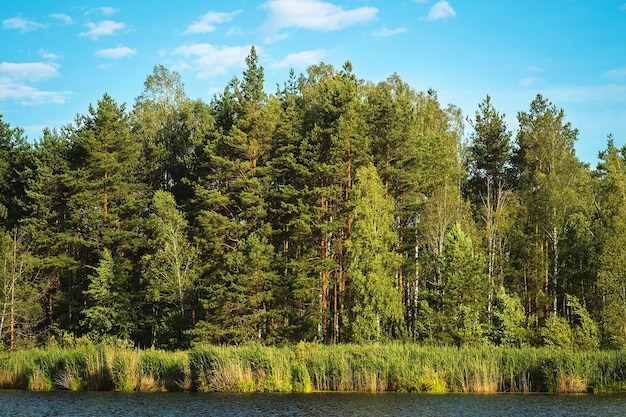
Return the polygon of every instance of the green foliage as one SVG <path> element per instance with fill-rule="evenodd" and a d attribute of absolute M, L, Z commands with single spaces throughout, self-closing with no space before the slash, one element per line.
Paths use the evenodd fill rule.
<path fill-rule="evenodd" d="M 80 321 L 89 338 L 95 341 L 103 341 L 110 337 L 119 338 L 128 338 L 131 324 L 129 320 L 130 316 L 129 312 L 125 312 L 120 301 L 121 296 L 115 287 L 115 265 L 110 252 L 105 250 L 102 258 L 94 274 L 89 276 L 90 283 L 85 293 L 88 307 L 84 308 L 82 312 L 85 318 Z"/>
<path fill-rule="evenodd" d="M 456 312 L 455 320 L 452 322 L 453 327 L 451 332 L 454 339 L 459 346 L 477 346 L 484 345 L 486 340 L 485 333 L 485 326 L 481 319 L 481 315 L 480 311 L 473 310 L 471 307 L 461 304 Z"/>
<path fill-rule="evenodd" d="M 169 330 L 175 334 L 174 339 L 180 342 L 182 338 L 180 333 L 190 326 L 182 324 L 189 321 L 186 315 L 197 276 L 198 250 L 187 240 L 187 222 L 176 206 L 173 195 L 165 191 L 158 190 L 153 197 L 154 213 L 149 220 L 149 228 L 154 236 L 151 242 L 154 252 L 143 256 L 143 261 L 146 266 L 144 274 L 147 281 L 146 292 L 147 301 L 151 303 L 154 309 L 165 316 L 175 315 L 179 318 L 176 328 Z M 153 330 L 153 345 L 157 336 L 168 329 L 156 329 L 166 324 L 163 319 Z"/>
<path fill-rule="evenodd" d="M 550 348 L 558 348 L 571 349 L 573 345 L 572 336 L 573 338 L 572 330 L 566 319 L 557 315 L 551 315 L 545 322 L 544 326 L 539 329 L 540 338 L 543 345 Z"/>
<path fill-rule="evenodd" d="M 612 348 L 623 348 L 626 344 L 626 294 L 624 290 L 626 286 L 626 253 L 622 250 L 626 233 L 626 173 L 624 169 L 624 162 L 626 158 L 626 148 L 619 149 L 615 147 L 612 138 L 609 138 L 608 149 L 600 154 L 602 162 L 599 166 L 601 176 L 600 187 L 601 219 L 605 226 L 601 229 L 599 238 L 602 242 L 599 264 L 597 285 L 601 300 L 598 317 L 602 332 L 603 345 Z"/>
<path fill-rule="evenodd" d="M 498 290 L 498 286 L 502 285 L 507 261 L 507 235 L 510 231 L 511 201 L 511 185 L 510 165 L 512 153 L 511 132 L 506 129 L 505 115 L 499 114 L 492 105 L 489 95 L 482 101 L 472 124 L 474 131 L 470 137 L 471 142 L 468 149 L 468 168 L 469 178 L 466 192 L 473 207 L 478 224 L 484 224 L 483 242 L 487 264 L 487 273 L 489 277 L 489 308 L 494 301 L 495 294 Z"/>
<path fill-rule="evenodd" d="M 504 115 L 497 112 L 488 96 L 478 105 L 468 143 L 464 143 L 463 117 L 458 106 L 442 107 L 434 90 L 416 91 L 395 74 L 375 85 L 358 78 L 348 61 L 340 69 L 323 63 L 312 66 L 297 77 L 294 71 L 276 94 L 267 94 L 256 48 L 250 49 L 242 76 L 236 77 L 209 103 L 187 98 L 180 73 L 155 65 L 130 113 L 107 93 L 72 123 L 29 143 L 21 131 L 0 120 L 0 232 L 19 230 L 20 248 L 11 252 L 9 238 L 2 240 L 0 340 L 10 349 L 44 344 L 52 339 L 77 345 L 101 342 L 179 349 L 201 342 L 241 344 L 253 341 L 280 345 L 303 341 L 328 343 L 389 341 L 407 338 L 431 345 L 485 346 L 489 344 L 516 346 L 542 344 L 583 351 L 626 346 L 626 263 L 623 250 L 626 233 L 625 150 L 616 148 L 611 137 L 595 173 L 575 157 L 576 132 L 559 109 L 539 94 L 519 116 L 514 148 Z M 276 374 L 257 364 L 253 349 L 220 366 L 217 383 L 244 391 L 257 390 L 362 389 L 377 391 L 393 383 L 407 391 L 470 390 L 469 383 L 459 385 L 432 362 L 391 382 L 384 367 L 368 350 L 359 364 L 351 363 L 351 348 L 327 353 L 315 344 L 323 358 L 289 364 L 277 359 Z M 119 389 L 162 389 L 162 377 L 145 377 L 130 353 L 117 359 L 115 373 Z M 32 386 L 48 387 L 57 379 L 68 387 L 105 386 L 106 371 L 92 381 L 69 364 L 56 375 L 41 369 L 27 376 Z M 550 376 L 550 391 L 579 389 L 590 377 L 568 371 Z M 498 378 L 491 364 L 483 371 L 464 369 L 488 387 Z M 99 355 L 89 360 L 96 369 L 114 371 Z M 527 390 L 530 373 L 509 383 Z"/>
<path fill-rule="evenodd" d="M 42 287 L 38 281 L 35 260 L 29 247 L 28 237 L 17 227 L 7 233 L 0 229 L 0 341 L 12 352 L 19 347 L 31 347 L 36 336 L 35 327 L 41 319 L 42 311 L 40 302 Z"/>
<path fill-rule="evenodd" d="M 199 345 L 187 352 L 144 351 L 112 346 L 96 345 L 64 349 L 56 348 L 26 350 L 0 356 L 0 388 L 7 389 L 50 390 L 55 389 L 145 391 L 192 390 L 206 392 L 309 392 L 313 391 L 410 392 L 436 393 L 459 392 L 489 393 L 504 392 L 518 393 L 543 392 L 572 393 L 621 391 L 626 383 L 626 355 L 623 350 L 578 352 L 551 348 L 515 348 L 489 347 L 474 348 L 432 347 L 413 344 L 322 345 L 314 343 L 302 343 L 286 348 L 269 347 L 254 344 L 234 347 Z"/>
<path fill-rule="evenodd" d="M 204 134 L 214 128 L 207 105 L 198 101 L 192 101 L 186 95 L 181 77 L 178 72 L 169 70 L 161 65 L 156 65 L 144 83 L 144 89 L 141 95 L 137 97 L 130 118 L 132 134 L 141 145 L 141 155 L 146 164 L 139 166 L 139 174 L 153 190 L 164 190 L 173 193 L 178 201 L 189 198 L 189 184 L 184 182 L 189 177 L 192 166 L 192 157 Z"/>
<path fill-rule="evenodd" d="M 565 299 L 566 304 L 569 309 L 569 318 L 572 329 L 574 346 L 581 350 L 596 350 L 599 346 L 599 331 L 597 323 L 592 319 L 589 313 L 584 306 L 582 306 L 576 297 L 566 294 Z"/>
<path fill-rule="evenodd" d="M 446 235 L 443 251 L 440 260 L 440 268 L 442 280 L 443 309 L 445 314 L 452 318 L 449 331 L 458 345 L 481 343 L 485 334 L 484 324 L 488 286 L 484 258 L 474 252 L 473 245 L 470 237 L 463 232 L 458 223 Z"/>
<path fill-rule="evenodd" d="M 562 312 L 561 304 L 568 285 L 575 282 L 573 271 L 580 268 L 579 264 L 590 261 L 582 253 L 584 261 L 574 264 L 572 269 L 563 267 L 569 264 L 567 253 L 577 242 L 566 240 L 572 228 L 580 222 L 574 219 L 591 219 L 594 213 L 592 195 L 589 187 L 590 179 L 584 165 L 576 158 L 574 146 L 578 133 L 565 119 L 565 113 L 539 94 L 531 104 L 528 112 L 519 112 L 518 119 L 520 127 L 517 136 L 518 149 L 514 159 L 519 188 L 520 196 L 528 214 L 520 226 L 524 228 L 529 240 L 528 251 L 529 258 L 522 252 L 522 263 L 526 265 L 521 272 L 527 276 L 526 280 L 532 282 L 534 297 L 543 299 L 544 304 L 543 312 L 538 304 L 535 309 L 542 313 L 549 309 L 554 313 Z M 536 294 L 539 290 L 544 294 Z"/>
<path fill-rule="evenodd" d="M 498 345 L 521 348 L 528 345 L 530 341 L 530 335 L 526 325 L 527 319 L 522 305 L 519 298 L 516 294 L 509 295 L 503 286 L 500 286 L 495 296 L 494 302 L 492 340 Z"/>
<path fill-rule="evenodd" d="M 401 295 L 397 288 L 397 271 L 399 260 L 393 250 L 398 240 L 393 228 L 393 207 L 391 201 L 385 197 L 383 187 L 375 167 L 371 165 L 357 169 L 356 183 L 353 193 L 354 208 L 351 239 L 346 243 L 349 263 L 347 269 L 348 279 L 352 282 L 353 304 L 350 324 L 352 341 L 358 342 L 383 340 L 392 336 L 392 331 L 399 326 L 402 318 Z"/>
<path fill-rule="evenodd" d="M 209 290 L 207 306 L 211 316 L 211 324 L 205 324 L 211 332 L 193 332 L 196 340 L 208 340 L 214 342 L 221 342 L 240 343 L 248 341 L 257 341 L 265 339 L 270 329 L 269 325 L 272 315 L 270 308 L 273 301 L 273 295 L 272 291 L 276 283 L 276 274 L 271 268 L 274 257 L 273 248 L 263 236 L 253 233 L 243 239 L 238 247 L 225 256 L 225 270 L 224 275 L 215 277 L 215 281 Z"/>

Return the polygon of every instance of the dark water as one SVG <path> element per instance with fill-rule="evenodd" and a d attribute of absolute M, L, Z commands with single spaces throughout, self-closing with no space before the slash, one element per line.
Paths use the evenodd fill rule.
<path fill-rule="evenodd" d="M 391 416 L 395 417 L 418 416 L 598 416 L 604 417 L 626 415 L 626 396 L 616 395 L 592 395 L 570 396 L 544 395 L 483 395 L 365 394 L 342 393 L 304 394 L 209 394 L 187 393 L 126 393 L 104 392 L 48 392 L 0 391 L 0 416 L 20 417 L 25 416 L 252 416 Z"/>

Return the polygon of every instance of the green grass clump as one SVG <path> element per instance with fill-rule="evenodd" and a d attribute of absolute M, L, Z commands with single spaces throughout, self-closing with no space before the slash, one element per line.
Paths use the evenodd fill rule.
<path fill-rule="evenodd" d="M 222 347 L 204 346 L 196 347 L 189 353 L 191 373 L 197 389 L 204 392 L 292 392 L 292 368 L 291 353 L 289 349 L 272 347 L 263 347 L 259 345 L 246 345 L 246 346 L 226 348 Z"/>
<path fill-rule="evenodd" d="M 158 391 L 192 390 L 204 392 L 299 392 L 332 391 L 440 393 L 451 392 L 485 393 L 508 392 L 601 393 L 626 392 L 626 351 L 582 351 L 530 348 L 515 349 L 499 347 L 465 348 L 395 343 L 391 344 L 329 345 L 303 342 L 289 347 L 271 347 L 253 344 L 232 347 L 200 345 L 186 352 L 170 352 L 152 349 L 139 350 L 124 346 L 97 345 L 89 344 L 66 348 L 53 347 L 0 354 L 0 389 Z"/>
<path fill-rule="evenodd" d="M 112 370 L 112 375 L 113 389 L 117 391 L 127 392 L 136 390 L 140 385 L 140 375 L 139 371 L 140 355 L 139 351 L 128 349 L 121 349 L 113 351 Z"/>
<path fill-rule="evenodd" d="M 140 385 L 139 390 L 144 391 L 172 391 L 189 390 L 191 387 L 191 378 L 189 370 L 189 358 L 186 352 L 169 352 L 151 349 L 142 352 L 140 360 Z"/>

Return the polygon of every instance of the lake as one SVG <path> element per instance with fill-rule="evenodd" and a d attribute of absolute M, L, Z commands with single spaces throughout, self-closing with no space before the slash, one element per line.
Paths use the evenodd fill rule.
<path fill-rule="evenodd" d="M 189 393 L 128 393 L 106 392 L 52 392 L 0 391 L 0 416 L 24 417 L 29 416 L 262 416 L 392 416 L 397 417 L 416 416 L 603 416 L 624 415 L 626 411 L 626 395 L 581 395 L 573 396 L 532 394 L 528 395 L 508 394 L 481 395 L 465 394 L 428 395 L 424 394 L 373 394 L 351 393 L 277 394 L 211 394 Z"/>

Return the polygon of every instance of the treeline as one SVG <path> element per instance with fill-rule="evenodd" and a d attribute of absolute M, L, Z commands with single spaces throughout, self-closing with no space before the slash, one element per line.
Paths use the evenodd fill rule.
<path fill-rule="evenodd" d="M 32 144 L 21 131 L 0 120 L 1 307 L 0 338 L 9 350 L 84 336 L 95 342 L 123 339 L 144 347 L 185 348 L 196 342 L 239 344 L 252 341 L 274 344 L 302 341 L 330 343 L 398 340 L 455 345 L 555 346 L 584 349 L 624 347 L 626 340 L 626 148 L 617 149 L 610 138 L 596 170 L 578 160 L 573 147 L 578 134 L 559 109 L 539 94 L 527 110 L 519 113 L 515 136 L 487 96 L 469 120 L 472 130 L 465 140 L 463 115 L 455 106 L 442 107 L 434 91 L 417 92 L 395 74 L 377 84 L 358 79 L 348 62 L 340 70 L 325 64 L 313 65 L 300 77 L 294 74 L 272 95 L 264 91 L 264 74 L 253 48 L 241 78 L 236 77 L 208 103 L 187 97 L 179 74 L 157 65 L 130 110 L 107 95 L 60 130 L 47 130 Z"/>

